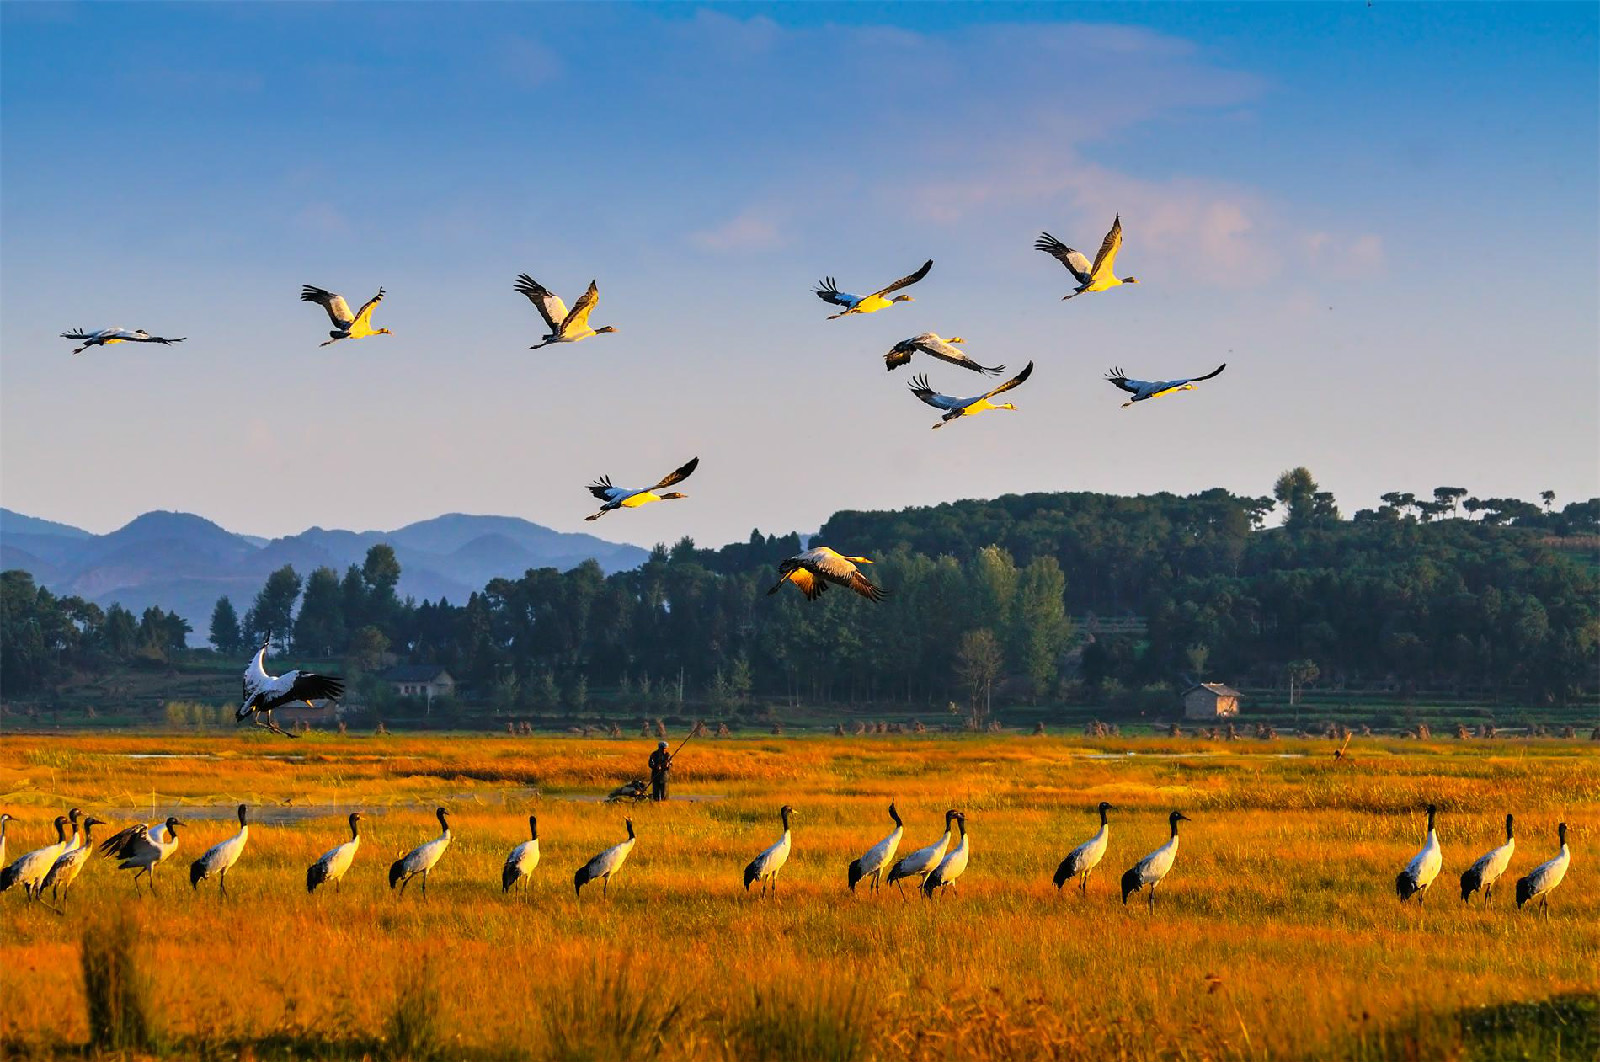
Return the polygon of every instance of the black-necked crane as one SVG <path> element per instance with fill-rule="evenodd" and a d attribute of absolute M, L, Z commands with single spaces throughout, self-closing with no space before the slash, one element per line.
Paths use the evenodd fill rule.
<path fill-rule="evenodd" d="M 929 384 L 926 375 L 914 377 L 910 385 L 911 392 L 920 400 L 930 406 L 945 411 L 940 421 L 931 426 L 936 429 L 953 420 L 991 410 L 1008 410 L 1015 411 L 1017 407 L 1012 403 L 993 403 L 991 399 L 1024 383 L 1030 377 L 1034 363 L 1030 361 L 1018 375 L 984 394 L 965 398 L 949 396 L 934 391 Z"/>
<path fill-rule="evenodd" d="M 767 594 L 775 594 L 787 582 L 795 584 L 808 600 L 815 600 L 826 590 L 829 583 L 847 587 L 871 601 L 881 601 L 889 592 L 869 582 L 856 565 L 874 563 L 868 557 L 843 555 L 828 547 L 819 545 L 780 562 L 778 580 Z"/>
<path fill-rule="evenodd" d="M 603 476 L 587 488 L 595 498 L 604 503 L 597 512 L 585 518 L 589 521 L 597 520 L 608 512 L 621 508 L 634 508 L 657 501 L 686 499 L 688 495 L 678 492 L 658 493 L 687 479 L 697 468 L 699 457 L 696 456 L 651 486 L 634 489 L 613 486 L 608 476 Z"/>
<path fill-rule="evenodd" d="M 413 876 L 420 874 L 422 879 L 421 888 L 424 897 L 429 873 L 439 861 L 454 839 L 449 823 L 447 810 L 443 807 L 438 807 L 435 814 L 443 831 L 440 836 L 415 848 L 391 865 L 388 876 L 389 885 L 392 890 L 399 881 L 399 896 L 403 898 L 404 890 Z"/>
<path fill-rule="evenodd" d="M 357 339 L 379 334 L 392 334 L 389 328 L 373 328 L 371 324 L 372 313 L 385 296 L 383 287 L 356 313 L 352 314 L 343 296 L 311 285 L 303 285 L 301 300 L 322 306 L 334 327 L 329 333 L 331 338 L 319 345 L 326 346 L 343 339 Z"/>
<path fill-rule="evenodd" d="M 1423 902 L 1427 890 L 1442 869 L 1442 853 L 1435 827 L 1437 807 L 1431 803 L 1426 806 L 1427 820 L 1427 831 L 1424 845 L 1396 878 L 1396 890 L 1401 903 L 1416 895 L 1419 905 Z"/>
<path fill-rule="evenodd" d="M 279 728 L 271 716 L 272 710 L 290 704 L 303 703 L 308 707 L 314 707 L 313 701 L 342 698 L 345 684 L 340 679 L 313 672 L 296 669 L 279 676 L 268 674 L 264 667 L 264 658 L 270 643 L 263 643 L 243 673 L 243 702 L 236 714 L 236 721 L 242 721 L 249 717 L 254 724 L 285 736 L 297 736 Z"/>
<path fill-rule="evenodd" d="M 574 873 L 575 893 L 581 901 L 581 887 L 597 878 L 602 880 L 603 897 L 608 894 L 609 878 L 620 870 L 636 843 L 636 836 L 631 818 L 625 818 L 627 839 L 603 851 L 591 859 Z"/>
<path fill-rule="evenodd" d="M 65 816 L 57 816 L 53 824 L 58 835 L 55 843 L 30 851 L 0 871 L 0 894 L 15 886 L 21 886 L 28 901 L 39 900 L 43 880 L 59 856 L 67 849 L 69 842 L 67 830 L 69 819 Z"/>
<path fill-rule="evenodd" d="M 1469 902 L 1472 893 L 1481 889 L 1486 906 L 1494 885 L 1507 869 L 1515 849 L 1515 841 L 1513 835 L 1513 815 L 1508 813 L 1505 819 L 1505 842 L 1481 856 L 1461 875 L 1460 882 L 1463 902 Z"/>
<path fill-rule="evenodd" d="M 944 832 L 937 841 L 902 858 L 891 867 L 886 877 L 888 884 L 898 884 L 902 879 L 917 878 L 916 885 L 920 887 L 922 880 L 937 867 L 948 850 L 952 839 L 953 825 L 961 813 L 953 808 L 946 811 Z M 900 886 L 903 897 L 903 886 Z"/>
<path fill-rule="evenodd" d="M 888 810 L 889 816 L 894 823 L 894 828 L 887 836 L 875 844 L 861 857 L 851 862 L 848 868 L 848 887 L 853 891 L 860 880 L 871 877 L 871 890 L 876 891 L 879 887 L 884 871 L 891 865 L 903 836 L 903 823 L 894 803 L 890 803 Z"/>
<path fill-rule="evenodd" d="M 930 258 L 918 270 L 867 296 L 859 296 L 840 291 L 833 277 L 826 277 L 818 286 L 815 292 L 819 298 L 834 305 L 844 307 L 840 313 L 829 315 L 830 320 L 853 314 L 872 313 L 889 307 L 896 303 L 914 301 L 912 296 L 903 294 L 887 297 L 903 288 L 913 285 L 925 277 L 931 269 L 933 262 Z"/>
<path fill-rule="evenodd" d="M 887 370 L 891 371 L 910 362 L 914 354 L 920 352 L 942 361 L 984 374 L 997 375 L 1005 369 L 1004 365 L 990 367 L 978 363 L 956 346 L 965 343 L 961 336 L 946 340 L 932 332 L 926 332 L 897 343 L 884 355 Z"/>
<path fill-rule="evenodd" d="M 1033 246 L 1055 258 L 1073 275 L 1079 285 L 1075 290 L 1061 298 L 1068 299 L 1084 293 L 1104 291 L 1125 284 L 1140 283 L 1134 276 L 1119 278 L 1114 273 L 1115 261 L 1124 240 L 1119 214 L 1104 239 L 1092 265 L 1083 254 L 1067 246 L 1047 232 L 1042 233 Z"/>
<path fill-rule="evenodd" d="M 249 826 L 247 820 L 247 805 L 241 803 L 237 808 L 237 817 L 241 828 L 235 835 L 213 846 L 191 864 L 190 875 L 191 887 L 197 889 L 199 882 L 215 875 L 219 882 L 219 889 L 222 895 L 226 896 L 225 878 L 227 873 L 237 862 L 242 855 L 249 837 Z"/>
<path fill-rule="evenodd" d="M 1121 368 L 1114 368 L 1107 373 L 1105 379 L 1134 397 L 1123 403 L 1122 409 L 1139 402 L 1179 392 L 1195 390 L 1198 382 L 1213 378 L 1223 372 L 1226 367 L 1225 363 L 1209 373 L 1191 378 L 1159 381 L 1146 381 L 1129 379 Z"/>
<path fill-rule="evenodd" d="M 1180 811 L 1174 810 L 1169 814 L 1170 836 L 1167 842 L 1147 855 L 1126 872 L 1121 879 L 1122 900 L 1125 906 L 1130 895 L 1143 889 L 1148 889 L 1147 902 L 1149 910 L 1153 912 L 1155 890 L 1174 865 L 1179 845 L 1178 822 L 1191 820 Z"/>
<path fill-rule="evenodd" d="M 168 338 L 152 335 L 142 329 L 131 330 L 119 327 L 88 331 L 81 328 L 60 334 L 61 338 L 72 340 L 81 344 L 71 352 L 76 356 L 91 347 L 110 345 L 128 342 L 167 345 L 183 342 L 185 337 Z"/>
<path fill-rule="evenodd" d="M 1519 910 L 1535 899 L 1540 900 L 1540 907 L 1548 919 L 1548 896 L 1562 881 L 1570 863 L 1570 852 L 1567 842 L 1567 825 L 1563 822 L 1558 825 L 1559 852 L 1556 856 L 1535 868 L 1516 882 L 1517 903 Z"/>
<path fill-rule="evenodd" d="M 1086 893 L 1087 882 L 1091 873 L 1104 857 L 1108 846 L 1108 822 L 1107 813 L 1114 806 L 1102 800 L 1098 806 L 1100 827 L 1092 837 L 1075 848 L 1060 863 L 1053 877 L 1054 884 L 1060 891 L 1067 881 L 1076 878 L 1081 892 Z"/>
<path fill-rule="evenodd" d="M 93 847 L 91 832 L 93 827 L 105 823 L 92 815 L 81 819 L 81 841 L 61 854 L 52 865 L 41 884 L 40 888 L 51 888 L 52 900 L 60 902 L 64 906 L 67 893 L 91 855 Z"/>
<path fill-rule="evenodd" d="M 966 870 L 970 859 L 970 840 L 965 825 L 965 813 L 958 813 L 956 819 L 959 832 L 959 843 L 943 857 L 933 871 L 924 877 L 922 883 L 922 891 L 926 897 L 932 897 L 936 893 L 948 888 L 954 891 L 953 886 L 955 882 Z"/>
<path fill-rule="evenodd" d="M 515 290 L 524 295 L 533 303 L 550 331 L 529 349 L 538 349 L 546 345 L 575 342 L 601 334 L 615 333 L 619 329 L 609 325 L 597 328 L 589 326 L 589 318 L 599 299 L 597 284 L 593 281 L 569 312 L 560 298 L 526 274 L 520 274 L 515 285 Z"/>
<path fill-rule="evenodd" d="M 153 896 L 155 892 L 153 870 L 174 854 L 179 846 L 177 828 L 185 823 L 170 815 L 165 821 L 154 824 L 137 824 L 121 831 L 100 844 L 100 854 L 119 859 L 118 869 L 130 869 L 135 871 L 133 880 L 137 891 L 140 875 L 146 876 Z"/>
<path fill-rule="evenodd" d="M 363 819 L 360 812 L 352 812 L 347 819 L 351 836 L 349 840 L 327 851 L 307 869 L 306 882 L 308 893 L 329 882 L 335 883 L 336 891 L 340 891 L 342 878 L 351 866 L 360 846 L 359 822 Z"/>
<path fill-rule="evenodd" d="M 761 895 L 765 896 L 769 890 L 775 895 L 779 873 L 788 860 L 792 847 L 792 839 L 790 821 L 795 809 L 785 803 L 780 809 L 780 816 L 783 826 L 783 831 L 778 841 L 762 852 L 745 867 L 743 875 L 744 886 L 748 894 L 753 883 L 759 882 L 762 887 Z"/>
<path fill-rule="evenodd" d="M 503 893 L 508 892 L 520 882 L 526 886 L 532 872 L 538 865 L 540 858 L 540 850 L 536 815 L 530 815 L 528 819 L 530 839 L 515 846 L 508 855 L 502 869 L 502 885 Z"/>

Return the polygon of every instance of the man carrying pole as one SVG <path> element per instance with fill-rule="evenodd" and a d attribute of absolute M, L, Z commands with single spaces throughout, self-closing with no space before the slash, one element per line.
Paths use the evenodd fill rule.
<path fill-rule="evenodd" d="M 665 802 L 668 798 L 668 772 L 677 753 L 690 738 L 685 738 L 676 751 L 668 752 L 668 743 L 664 740 L 659 741 L 657 748 L 648 759 L 651 778 L 651 801 L 656 802 Z"/>

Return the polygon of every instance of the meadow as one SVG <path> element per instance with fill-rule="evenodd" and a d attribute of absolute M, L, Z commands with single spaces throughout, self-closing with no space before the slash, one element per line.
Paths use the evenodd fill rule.
<path fill-rule="evenodd" d="M 640 774 L 651 742 L 636 738 L 311 735 L 297 742 L 237 733 L 0 738 L 0 809 L 11 812 L 10 853 L 47 843 L 49 818 L 75 805 L 119 825 L 172 813 L 190 823 L 152 898 L 98 857 L 88 865 L 61 913 L 0 896 L 0 1044 L 6 1057 L 92 1054 L 80 950 L 132 925 L 135 993 L 150 1001 L 149 1034 L 139 1053 L 167 1057 L 780 1058 L 1183 1059 L 1600 1057 L 1600 880 L 1594 869 L 1600 762 L 1589 742 L 1355 740 L 1350 762 L 1335 763 L 1330 742 L 925 735 L 698 739 L 680 757 L 671 804 L 624 809 L 597 801 L 613 785 Z M 966 811 L 974 856 L 957 894 L 934 900 L 846 890 L 846 864 L 888 832 L 891 798 L 907 821 L 903 854 L 935 838 L 947 805 Z M 1119 873 L 1163 841 L 1171 808 L 1192 816 L 1153 913 L 1117 895 Z M 1455 879 L 1474 857 L 1498 843 L 1507 810 L 1518 815 L 1518 855 L 1491 906 L 1462 906 Z M 391 859 L 437 833 L 432 809 L 450 807 L 457 839 L 428 884 L 398 900 L 384 880 Z M 1568 822 L 1574 862 L 1545 919 L 1513 907 L 1511 880 L 1553 854 L 1556 822 Z M 1421 843 L 1425 802 L 1438 802 L 1445 868 L 1423 906 L 1397 904 L 1392 879 Z M 237 830 L 232 808 L 244 801 L 260 811 L 225 901 L 211 882 L 189 889 L 188 861 Z M 1113 802 L 1110 851 L 1085 896 L 1050 884 L 1057 861 L 1096 828 L 1092 807 Z M 778 837 L 780 804 L 795 806 L 794 852 L 774 901 L 745 895 L 743 865 Z M 345 836 L 344 814 L 363 810 L 365 844 L 341 892 L 305 893 L 305 867 Z M 622 837 L 631 812 L 640 841 L 604 900 L 596 886 L 573 898 L 573 869 Z M 527 895 L 502 896 L 498 870 L 537 813 L 543 858 Z"/>

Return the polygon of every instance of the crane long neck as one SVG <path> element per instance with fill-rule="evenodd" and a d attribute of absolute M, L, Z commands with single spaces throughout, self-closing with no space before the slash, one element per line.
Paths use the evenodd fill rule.
<path fill-rule="evenodd" d="M 1108 826 L 1108 818 L 1107 814 L 1108 810 L 1102 806 L 1099 810 L 1100 823 L 1102 827 Z"/>
<path fill-rule="evenodd" d="M 530 816 L 529 820 L 530 836 L 530 840 L 537 840 L 538 838 L 536 817 Z"/>
<path fill-rule="evenodd" d="M 351 832 L 352 840 L 359 839 L 359 829 L 358 827 L 359 819 L 352 815 L 349 821 L 349 827 Z"/>
<path fill-rule="evenodd" d="M 1513 817 L 1508 814 L 1506 820 L 1505 827 L 1506 837 L 1509 842 L 1513 837 Z"/>
<path fill-rule="evenodd" d="M 1178 824 L 1180 820 L 1173 818 L 1170 822 L 1171 838 L 1176 839 L 1178 835 Z"/>

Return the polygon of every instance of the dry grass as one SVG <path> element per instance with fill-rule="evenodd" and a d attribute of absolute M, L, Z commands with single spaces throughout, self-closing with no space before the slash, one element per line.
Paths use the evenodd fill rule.
<path fill-rule="evenodd" d="M 684 751 L 675 792 L 714 799 L 635 809 L 640 844 L 604 903 L 593 888 L 576 904 L 571 871 L 622 836 L 622 811 L 584 799 L 638 773 L 653 741 L 453 736 L 277 739 L 241 734 L 0 739 L 0 807 L 13 813 L 12 852 L 44 842 L 49 817 L 73 804 L 111 820 L 171 811 L 192 822 L 177 856 L 157 873 L 160 898 L 133 903 L 154 1003 L 152 1033 L 170 1054 L 230 1054 L 246 1043 L 300 1055 L 889 1059 L 1471 1057 L 1470 1028 L 1454 1017 L 1485 1007 L 1593 991 L 1600 982 L 1600 907 L 1592 858 L 1600 796 L 1600 758 L 1583 742 L 1355 742 L 1353 765 L 1334 766 L 1327 743 L 1219 743 L 1000 737 L 706 740 Z M 88 1042 L 79 935 L 133 891 L 128 878 L 97 857 L 78 879 L 67 918 L 0 897 L 0 1036 L 9 1053 L 46 1054 Z M 845 865 L 886 832 L 891 797 L 907 819 L 906 851 L 936 834 L 944 806 L 966 809 L 975 855 L 958 895 L 934 902 L 848 893 Z M 1519 815 L 1518 875 L 1549 855 L 1556 820 L 1570 825 L 1575 862 L 1545 924 L 1498 896 L 1492 909 L 1464 908 L 1452 889 L 1457 873 L 1496 841 L 1507 809 Z M 1116 875 L 1164 839 L 1166 811 L 1179 806 L 1194 818 L 1153 917 L 1116 899 Z M 421 895 L 397 902 L 382 878 L 389 859 L 436 833 L 436 804 L 452 808 L 458 839 Z M 225 902 L 209 884 L 191 892 L 182 872 L 188 860 L 235 830 L 230 809 L 241 800 L 262 808 Z M 1446 868 L 1424 908 L 1396 904 L 1392 877 L 1419 844 L 1424 800 L 1439 802 Z M 1115 803 L 1110 853 L 1084 899 L 1049 885 L 1056 862 L 1094 829 L 1090 808 L 1102 798 Z M 742 865 L 778 836 L 777 806 L 795 805 L 795 851 L 776 902 L 754 902 L 740 888 Z M 305 894 L 304 867 L 344 837 L 343 811 L 363 808 L 366 843 L 341 893 Z M 527 899 L 500 895 L 499 863 L 524 834 L 528 810 L 539 813 L 543 857 Z"/>

